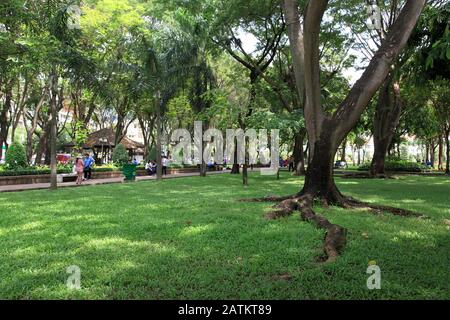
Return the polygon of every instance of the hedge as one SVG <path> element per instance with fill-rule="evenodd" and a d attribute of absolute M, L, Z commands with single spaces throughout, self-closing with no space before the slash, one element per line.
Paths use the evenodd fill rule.
<path fill-rule="evenodd" d="M 395 172 L 421 172 L 427 168 L 423 165 L 424 164 L 414 162 L 410 162 L 402 160 L 389 160 L 385 162 L 385 169 L 386 171 Z M 370 163 L 361 164 L 358 168 L 359 171 L 366 171 L 370 170 Z"/>
<path fill-rule="evenodd" d="M 43 169 L 40 169 L 30 168 L 28 169 L 24 169 L 10 170 L 0 171 L 0 176 L 19 176 L 38 175 L 43 175 L 50 174 L 51 170 L 47 168 Z M 65 168 L 63 169 L 59 169 L 57 170 L 58 174 L 68 173 L 72 173 L 72 169 L 69 169 Z"/>

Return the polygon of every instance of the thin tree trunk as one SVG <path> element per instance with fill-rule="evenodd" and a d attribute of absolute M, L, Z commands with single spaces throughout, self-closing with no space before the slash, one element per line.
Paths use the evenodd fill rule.
<path fill-rule="evenodd" d="M 51 177 L 50 179 L 51 183 L 50 190 L 57 190 L 57 162 L 56 155 L 57 149 L 56 151 L 57 145 L 57 111 L 58 77 L 55 70 L 53 70 L 51 80 L 51 100 L 50 105 L 51 111 L 51 115 L 50 146 L 50 160 Z"/>
<path fill-rule="evenodd" d="M 439 171 L 443 171 L 443 135 L 439 135 L 438 140 L 438 169 Z"/>
<path fill-rule="evenodd" d="M 240 174 L 240 165 L 238 163 L 238 155 L 237 144 L 235 144 L 234 151 L 234 156 L 233 154 L 234 159 L 232 167 L 231 174 Z"/>
<path fill-rule="evenodd" d="M 447 128 L 446 133 L 445 131 L 446 149 L 446 171 L 445 171 L 447 175 L 450 175 L 450 128 Z"/>
<path fill-rule="evenodd" d="M 435 166 L 435 152 L 436 146 L 434 140 L 432 139 L 430 143 L 430 157 L 431 167 L 434 168 Z"/>
<path fill-rule="evenodd" d="M 33 137 L 35 133 L 36 129 L 38 125 L 39 115 L 41 109 L 44 103 L 46 96 L 47 88 L 44 88 L 42 92 L 41 97 L 38 103 L 36 104 L 33 118 L 29 120 L 31 120 L 31 125 L 30 129 L 27 125 L 27 120 L 26 115 L 27 111 L 28 110 L 24 109 L 23 116 L 23 121 L 27 134 L 26 150 L 27 154 L 27 160 L 30 165 L 31 163 L 33 152 Z"/>
<path fill-rule="evenodd" d="M 255 70 L 250 71 L 250 96 L 248 110 L 246 117 L 252 116 L 254 104 L 256 99 L 256 84 L 258 77 L 259 73 Z M 242 171 L 243 177 L 243 184 L 244 186 L 248 186 L 248 180 L 249 182 L 248 175 L 248 144 L 245 138 L 244 139 L 244 154 L 243 173 Z M 241 128 L 245 131 L 246 128 L 245 119 L 241 122 Z"/>
<path fill-rule="evenodd" d="M 202 161 L 200 165 L 200 171 L 199 173 L 200 177 L 206 177 L 207 175 L 207 171 L 208 167 L 207 166 L 207 161 L 210 159 L 204 159 L 203 154 L 201 155 Z M 203 130 L 207 128 L 209 125 L 205 122 L 202 121 L 202 132 L 204 132 Z M 206 149 L 206 142 L 203 141 L 203 138 L 202 140 L 202 151 Z"/>
<path fill-rule="evenodd" d="M 157 180 L 162 180 L 162 143 L 161 139 L 162 131 L 161 114 L 161 110 L 160 91 L 157 91 L 155 99 L 156 119 L 156 129 L 157 131 L 156 136 L 157 146 L 156 145 L 157 152 L 157 156 L 156 154 L 157 160 Z"/>
<path fill-rule="evenodd" d="M 342 145 L 341 159 L 339 160 L 342 162 L 346 162 L 346 151 L 347 143 L 347 139 L 344 139 L 344 141 Z"/>

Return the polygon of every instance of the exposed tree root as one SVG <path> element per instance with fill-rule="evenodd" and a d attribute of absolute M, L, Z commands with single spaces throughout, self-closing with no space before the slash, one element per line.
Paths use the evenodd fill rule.
<path fill-rule="evenodd" d="M 266 218 L 269 219 L 276 219 L 289 216 L 293 213 L 293 211 L 297 210 L 299 206 L 298 202 L 299 198 L 288 198 L 273 206 L 274 210 L 266 214 Z"/>
<path fill-rule="evenodd" d="M 391 175 L 385 174 L 371 175 L 368 173 L 352 173 L 350 174 L 345 174 L 340 176 L 341 178 L 348 179 L 396 179 L 396 177 Z"/>
<path fill-rule="evenodd" d="M 348 197 L 346 201 L 350 206 L 350 208 L 354 208 L 369 209 L 376 214 L 380 214 L 383 212 L 388 212 L 394 215 L 406 217 L 427 218 L 425 214 L 420 213 L 411 211 L 410 210 L 393 207 L 381 205 L 373 204 L 365 202 Z"/>
<path fill-rule="evenodd" d="M 319 228 L 326 230 L 326 234 L 324 242 L 324 250 L 326 254 L 326 258 L 325 262 L 334 262 L 338 256 L 340 251 L 342 250 L 346 243 L 346 238 L 347 230 L 341 226 L 333 224 L 328 220 L 324 216 L 316 214 L 312 209 L 313 196 L 308 195 L 304 195 L 299 199 L 298 203 L 298 207 L 301 213 L 301 218 L 305 221 L 310 222 L 314 224 Z"/>
<path fill-rule="evenodd" d="M 302 220 L 312 223 L 317 227 L 325 230 L 326 234 L 324 242 L 324 251 L 326 255 L 325 262 L 334 262 L 338 256 L 341 249 L 345 246 L 346 240 L 346 229 L 338 225 L 333 224 L 323 216 L 315 213 L 312 209 L 314 197 L 308 194 L 306 195 L 285 197 L 286 199 L 273 206 L 274 210 L 265 215 L 267 219 L 277 219 L 291 215 L 295 210 L 299 210 Z M 269 197 L 261 198 L 268 202 Z M 281 198 L 272 199 L 278 201 Z M 326 204 L 329 203 L 325 200 Z"/>
<path fill-rule="evenodd" d="M 326 255 L 321 261 L 326 262 L 334 262 L 346 243 L 346 238 L 347 230 L 341 226 L 333 224 L 323 216 L 316 214 L 313 210 L 313 205 L 315 200 L 319 200 L 322 205 L 327 208 L 330 203 L 347 209 L 370 209 L 372 213 L 379 214 L 382 212 L 388 212 L 394 215 L 406 217 L 413 217 L 424 218 L 425 215 L 404 209 L 368 203 L 357 200 L 350 197 L 343 197 L 340 193 L 336 193 L 333 201 L 329 201 L 325 196 L 314 196 L 310 193 L 280 197 L 274 196 L 269 196 L 261 198 L 243 199 L 240 201 L 255 202 L 278 202 L 273 206 L 273 210 L 266 214 L 266 219 L 276 219 L 289 216 L 295 211 L 299 210 L 301 219 L 313 223 L 316 227 L 326 230 L 326 235 L 324 241 L 324 251 Z"/>
<path fill-rule="evenodd" d="M 281 202 L 290 199 L 294 199 L 299 195 L 292 195 L 288 196 L 268 196 L 260 198 L 253 198 L 245 199 L 241 199 L 238 201 L 245 202 Z"/>

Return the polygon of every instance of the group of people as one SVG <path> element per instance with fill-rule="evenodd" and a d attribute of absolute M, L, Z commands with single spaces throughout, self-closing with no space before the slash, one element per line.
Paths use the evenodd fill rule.
<path fill-rule="evenodd" d="M 80 156 L 77 156 L 75 162 L 74 167 L 74 171 L 77 175 L 76 185 L 80 185 L 83 181 L 92 179 L 92 169 L 95 163 L 94 159 L 90 154 L 86 153 L 84 157 Z"/>
<path fill-rule="evenodd" d="M 150 161 L 145 164 L 145 168 L 149 176 L 155 175 L 157 171 L 157 163 L 153 160 Z M 167 158 L 169 157 L 163 156 L 161 160 L 162 164 L 162 173 L 163 175 L 167 175 L 167 168 L 169 164 L 169 159 Z"/>

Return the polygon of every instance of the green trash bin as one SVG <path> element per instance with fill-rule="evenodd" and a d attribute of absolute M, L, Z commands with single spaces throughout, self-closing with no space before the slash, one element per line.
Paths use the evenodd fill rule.
<path fill-rule="evenodd" d="M 124 164 L 122 171 L 125 177 L 125 181 L 135 181 L 136 179 L 136 167 L 138 167 L 134 164 L 126 164 L 125 166 Z"/>

